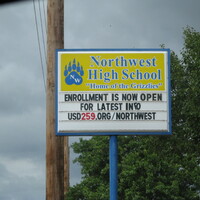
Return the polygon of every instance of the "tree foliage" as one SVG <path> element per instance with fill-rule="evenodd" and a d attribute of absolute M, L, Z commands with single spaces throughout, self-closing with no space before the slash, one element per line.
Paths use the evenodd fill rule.
<path fill-rule="evenodd" d="M 180 59 L 174 52 L 171 52 L 171 83 L 172 105 L 172 114 L 173 136 L 118 136 L 119 160 L 119 183 L 118 194 L 120 200 L 199 200 L 200 196 L 200 150 L 199 146 L 200 138 L 200 79 L 200 33 L 189 27 L 183 31 L 184 39 L 184 46 L 182 50 Z M 72 187 L 67 195 L 67 200 L 104 200 L 109 199 L 109 162 L 108 158 L 109 138 L 105 136 L 103 137 L 96 136 L 88 140 L 79 139 L 80 141 L 72 145 L 74 152 L 79 154 L 75 161 L 81 163 L 83 177 L 80 183 Z"/>

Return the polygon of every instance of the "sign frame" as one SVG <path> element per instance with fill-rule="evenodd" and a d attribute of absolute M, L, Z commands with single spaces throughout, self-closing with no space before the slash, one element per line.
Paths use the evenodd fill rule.
<path fill-rule="evenodd" d="M 55 56 L 56 56 L 55 69 L 55 85 L 56 89 L 55 96 L 55 132 L 57 136 L 111 136 L 113 135 L 117 136 L 140 135 L 171 135 L 172 133 L 172 122 L 171 101 L 171 84 L 170 63 L 170 49 L 56 49 Z M 75 131 L 69 132 L 65 131 L 63 132 L 59 132 L 58 127 L 58 118 L 59 120 L 58 111 L 59 102 L 58 97 L 58 88 L 59 80 L 58 75 L 59 77 L 58 62 L 58 57 L 60 52 L 81 52 L 79 51 L 84 52 L 106 52 L 110 51 L 115 52 L 126 52 L 124 51 L 131 52 L 166 52 L 167 54 L 167 70 L 167 75 L 166 79 L 167 83 L 167 96 L 168 102 L 167 106 L 168 118 L 168 131 L 140 131 L 142 132 L 136 131 L 137 132 L 131 131 L 125 131 L 115 132 L 117 131 L 110 132 L 96 131 L 92 130 L 91 132 L 86 131 L 80 132 Z"/>

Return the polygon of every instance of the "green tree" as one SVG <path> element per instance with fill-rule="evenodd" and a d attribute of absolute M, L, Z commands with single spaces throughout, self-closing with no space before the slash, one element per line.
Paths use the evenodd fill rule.
<path fill-rule="evenodd" d="M 119 149 L 119 200 L 199 200 L 200 196 L 200 150 L 199 146 L 200 138 L 200 124 L 199 126 L 200 117 L 200 33 L 189 27 L 184 30 L 184 46 L 181 52 L 181 59 L 173 52 L 171 52 L 171 81 L 172 87 L 171 91 L 172 95 L 173 136 L 122 136 L 118 137 Z M 109 161 L 108 159 L 109 137 L 93 137 L 89 140 L 85 140 L 81 139 L 80 142 L 74 143 L 72 146 L 75 152 L 79 154 L 75 161 L 81 163 L 83 176 L 81 183 L 71 187 L 66 200 L 104 200 L 109 199 Z"/>

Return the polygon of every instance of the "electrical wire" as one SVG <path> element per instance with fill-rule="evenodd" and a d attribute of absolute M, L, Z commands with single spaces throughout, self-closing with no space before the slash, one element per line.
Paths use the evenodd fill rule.
<path fill-rule="evenodd" d="M 45 28 L 47 34 L 47 24 L 46 13 L 44 0 L 42 0 L 43 4 L 42 3 L 43 7 L 43 14 L 44 16 Z"/>
<path fill-rule="evenodd" d="M 37 36 L 38 44 L 40 59 L 42 71 L 43 82 L 44 84 L 45 94 L 46 92 L 46 85 L 45 81 L 44 68 L 42 54 L 40 42 L 39 31 L 38 23 L 37 18 L 36 8 L 35 4 L 35 0 L 31 0 L 33 1 L 33 5 L 34 11 L 35 21 Z"/>
<path fill-rule="evenodd" d="M 43 25 L 42 14 L 41 9 L 40 0 L 38 0 L 39 9 L 40 17 L 40 22 L 42 35 L 42 39 L 44 52 L 45 58 L 45 62 L 47 65 L 47 56 L 45 43 L 44 34 Z"/>

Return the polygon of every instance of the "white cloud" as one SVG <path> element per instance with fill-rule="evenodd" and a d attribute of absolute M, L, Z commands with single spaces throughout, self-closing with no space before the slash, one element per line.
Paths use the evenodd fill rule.
<path fill-rule="evenodd" d="M 9 63 L 8 61 L 8 63 L 4 65 L 0 69 L 0 74 L 1 96 L 0 103 L 1 111 L 5 114 L 18 112 L 17 113 L 27 112 L 36 107 L 40 107 L 40 108 L 44 107 L 45 100 L 45 96 L 43 84 L 41 77 L 37 77 L 36 75 L 32 73 L 33 69 L 29 69 L 33 66 L 29 65 L 31 66 L 25 68 L 24 66 L 14 63 Z"/>
<path fill-rule="evenodd" d="M 149 1 L 145 0 L 141 1 L 136 0 L 116 1 L 93 1 L 89 0 L 81 1 L 75 0 L 77 1 L 71 1 L 66 3 L 65 16 L 65 47 L 68 48 L 159 48 L 159 45 L 164 43 L 169 48 L 178 51 L 182 48 L 182 34 L 183 28 L 187 25 L 193 26 L 199 30 L 200 28 L 198 19 L 199 13 L 198 9 L 200 5 L 198 0 L 189 1 L 185 0 L 171 1 L 165 1 L 155 0 Z"/>
<path fill-rule="evenodd" d="M 38 163 L 34 163 L 31 159 L 10 159 L 6 157 L 1 156 L 0 159 L 0 172 L 1 176 L 0 187 L 0 199 L 7 200 L 23 200 L 28 199 L 32 200 L 43 199 L 45 198 L 44 193 L 45 188 L 44 187 L 45 178 L 44 173 L 44 169 L 42 165 L 38 165 Z M 33 191 L 37 191 L 36 195 Z"/>

